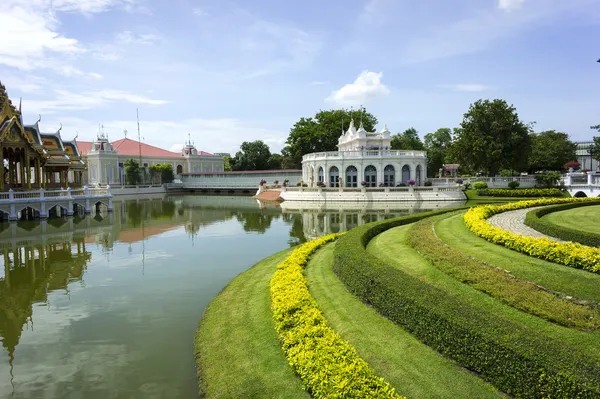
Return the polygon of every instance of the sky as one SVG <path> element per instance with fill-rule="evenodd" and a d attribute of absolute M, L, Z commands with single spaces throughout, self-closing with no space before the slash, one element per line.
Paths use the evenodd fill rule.
<path fill-rule="evenodd" d="M 364 106 L 395 134 L 414 126 L 422 136 L 441 127 L 457 127 L 471 104 L 478 99 L 502 98 L 515 106 L 523 122 L 535 122 L 536 131 L 552 129 L 569 133 L 573 141 L 589 140 L 594 133 L 589 126 L 600 123 L 600 25 L 600 0 L 242 0 L 0 0 L 0 78 L 16 106 L 21 98 L 25 124 L 34 122 L 40 117 L 42 130 L 55 133 L 60 127 L 64 139 L 94 140 L 101 126 L 110 139 L 137 138 L 136 109 L 139 113 L 142 142 L 177 151 L 189 137 L 202 151 L 235 153 L 243 141 L 262 140 L 279 153 L 294 123 L 321 110 Z"/>

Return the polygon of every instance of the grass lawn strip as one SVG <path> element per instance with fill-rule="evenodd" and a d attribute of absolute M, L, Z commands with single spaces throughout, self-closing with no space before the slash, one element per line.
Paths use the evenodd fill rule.
<path fill-rule="evenodd" d="M 465 254 L 504 269 L 519 278 L 524 280 L 533 282 L 553 291 L 562 293 L 567 296 L 600 304 L 600 275 L 573 268 L 567 268 L 561 265 L 526 255 L 492 243 L 474 234 L 465 226 L 462 215 L 456 215 L 435 222 L 435 230 L 437 235 L 444 243 Z"/>
<path fill-rule="evenodd" d="M 600 247 L 600 205 L 594 202 L 588 203 L 584 202 L 580 203 L 566 204 L 546 207 L 528 212 L 525 219 L 525 224 L 530 227 L 550 236 L 557 237 L 565 241 L 570 241 L 577 242 L 583 245 L 595 247 Z"/>
<path fill-rule="evenodd" d="M 301 382 L 289 366 L 282 352 L 275 330 L 270 307 L 269 282 L 277 267 L 291 251 L 287 250 L 274 255 L 261 261 L 231 281 L 208 305 L 200 322 L 194 341 L 196 363 L 199 380 L 200 397 L 215 398 L 249 398 L 253 397 L 286 398 L 310 398 L 309 394 L 303 390 Z"/>
<path fill-rule="evenodd" d="M 534 238 L 512 233 L 489 224 L 486 219 L 498 213 L 544 205 L 552 205 L 566 203 L 598 201 L 598 199 L 590 198 L 573 198 L 569 199 L 558 198 L 529 201 L 521 201 L 498 206 L 489 205 L 472 208 L 464 214 L 464 222 L 471 231 L 489 241 L 526 254 L 567 266 L 579 268 L 596 273 L 600 273 L 600 248 L 588 247 L 577 243 L 569 242 L 564 243 L 552 241 L 546 238 Z"/>
<path fill-rule="evenodd" d="M 357 227 L 349 232 L 337 242 L 334 254 L 334 271 L 352 293 L 428 345 L 458 362 L 509 394 L 518 397 L 576 397 L 597 398 L 600 394 L 600 368 L 598 335 L 558 326 L 510 307 L 449 277 L 423 260 L 415 251 L 405 245 L 393 246 L 397 240 L 388 240 L 387 245 L 380 241 L 380 250 L 370 244 L 368 254 L 364 248 L 381 232 L 442 212 L 430 212 L 422 214 L 387 220 Z M 415 264 L 414 254 L 422 262 L 408 269 L 407 264 Z"/>
<path fill-rule="evenodd" d="M 596 205 L 594 206 L 582 207 L 558 212 L 554 212 L 546 215 L 543 217 L 556 224 L 564 226 L 573 229 L 581 230 L 597 234 L 600 230 L 600 205 Z"/>
<path fill-rule="evenodd" d="M 472 258 L 446 245 L 434 234 L 433 225 L 435 221 L 449 217 L 448 214 L 422 220 L 412 225 L 407 235 L 407 243 L 433 265 L 449 275 L 516 308 L 564 326 L 586 329 L 594 329 L 600 327 L 600 311 L 597 307 L 582 305 L 563 299 L 528 282 L 517 278 L 508 274 L 501 269 Z"/>
<path fill-rule="evenodd" d="M 335 239 L 338 235 L 332 234 L 306 243 L 298 247 L 278 265 L 270 284 L 273 316 L 276 330 L 286 357 L 293 370 L 300 376 L 305 388 L 315 398 L 401 398 L 392 386 L 376 375 L 363 359 L 358 356 L 355 349 L 328 326 L 314 299 L 310 295 L 303 273 L 309 258 L 319 247 Z"/>
<path fill-rule="evenodd" d="M 359 355 L 381 376 L 391 383 L 400 393 L 410 398 L 437 398 L 441 399 L 468 398 L 496 398 L 504 396 L 490 385 L 450 360 L 443 357 L 389 320 L 379 315 L 374 309 L 367 306 L 349 292 L 333 272 L 333 252 L 335 243 L 331 243 L 319 250 L 311 259 L 306 270 L 306 275 L 309 285 L 309 290 L 331 327 L 346 340 L 355 347 Z"/>
<path fill-rule="evenodd" d="M 388 265 L 417 278 L 421 281 L 442 290 L 448 295 L 454 296 L 467 303 L 472 308 L 478 309 L 501 319 L 538 331 L 540 335 L 543 335 L 561 342 L 565 342 L 593 355 L 600 363 L 600 329 L 585 331 L 564 327 L 519 310 L 504 303 L 483 292 L 479 291 L 470 285 L 464 284 L 435 267 L 408 244 L 408 239 L 412 225 L 405 225 L 390 229 L 380 234 L 371 240 L 367 248 L 368 253 L 382 260 Z"/>

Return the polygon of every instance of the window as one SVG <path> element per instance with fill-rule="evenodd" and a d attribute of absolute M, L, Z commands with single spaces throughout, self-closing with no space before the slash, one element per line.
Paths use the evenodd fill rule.
<path fill-rule="evenodd" d="M 349 166 L 346 170 L 346 186 L 349 187 L 357 187 L 358 182 L 357 181 L 357 168 L 353 166 Z"/>
<path fill-rule="evenodd" d="M 377 172 L 376 168 L 372 165 L 370 165 L 365 168 L 365 180 L 367 183 L 367 187 L 376 187 L 377 185 Z"/>
<path fill-rule="evenodd" d="M 395 179 L 395 168 L 391 165 L 387 165 L 384 169 L 384 186 L 389 187 L 394 187 L 395 182 L 394 177 Z"/>

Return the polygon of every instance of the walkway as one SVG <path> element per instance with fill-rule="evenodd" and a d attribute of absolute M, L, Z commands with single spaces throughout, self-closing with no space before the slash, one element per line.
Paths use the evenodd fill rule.
<path fill-rule="evenodd" d="M 487 221 L 494 226 L 508 231 L 513 233 L 536 238 L 547 238 L 554 241 L 563 242 L 562 240 L 549 236 L 543 234 L 524 224 L 526 214 L 529 212 L 544 207 L 531 207 L 533 208 L 528 208 L 505 212 L 490 217 Z"/>

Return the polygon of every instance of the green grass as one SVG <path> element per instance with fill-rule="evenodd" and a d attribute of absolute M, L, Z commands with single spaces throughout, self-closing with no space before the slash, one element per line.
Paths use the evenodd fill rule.
<path fill-rule="evenodd" d="M 199 382 L 200 395 L 211 398 L 311 398 L 302 388 L 301 381 L 295 375 L 287 363 L 277 338 L 270 308 L 269 282 L 278 264 L 291 252 L 287 250 L 265 259 L 232 280 L 208 306 L 200 322 L 195 338 L 195 351 Z"/>
<path fill-rule="evenodd" d="M 392 322 L 382 317 L 373 309 L 365 305 L 357 298 L 350 294 L 332 270 L 334 244 L 329 244 L 314 255 L 307 267 L 306 273 L 310 293 L 317 302 L 329 325 L 341 336 L 355 347 L 358 353 L 374 370 L 376 374 L 384 378 L 393 385 L 400 394 L 405 395 L 410 399 L 417 398 L 496 398 L 502 396 L 496 389 L 451 361 L 443 357 Z"/>
<path fill-rule="evenodd" d="M 504 202 L 510 202 L 515 201 L 537 199 L 541 199 L 538 197 L 500 197 L 480 196 L 477 194 L 477 190 L 471 189 L 465 191 L 466 196 L 469 201 L 476 201 L 480 203 Z M 567 192 L 563 192 L 563 197 L 569 198 L 572 196 Z"/>
<path fill-rule="evenodd" d="M 502 268 L 509 271 L 518 278 L 538 284 L 548 289 L 559 292 L 576 298 L 600 303 L 600 275 L 538 259 L 489 242 L 470 232 L 463 222 L 462 215 L 457 215 L 435 222 L 436 234 L 448 245 L 468 255 Z"/>
<path fill-rule="evenodd" d="M 388 230 L 380 234 L 371 240 L 367 248 L 368 252 L 384 261 L 388 265 L 402 270 L 453 295 L 459 296 L 473 306 L 501 318 L 520 324 L 538 331 L 543 335 L 575 346 L 600 360 L 600 330 L 585 332 L 564 327 L 554 324 L 511 307 L 472 287 L 462 283 L 446 274 L 429 263 L 407 244 L 407 238 L 411 225 L 405 225 Z M 556 266 L 568 269 L 564 266 Z"/>
<path fill-rule="evenodd" d="M 431 218 L 428 218 L 413 224 L 407 235 L 408 244 L 432 264 L 454 278 L 502 301 L 513 307 L 565 326 L 587 329 L 594 329 L 600 326 L 600 311 L 592 306 L 582 306 L 543 290 L 528 282 L 507 274 L 503 270 L 464 254 L 460 251 L 444 244 L 442 240 L 438 238 L 433 230 L 434 222 L 451 217 L 452 213 Z"/>
<path fill-rule="evenodd" d="M 554 212 L 543 216 L 543 219 L 549 222 L 569 228 L 597 234 L 600 230 L 600 205 L 596 206 L 589 206 Z"/>

